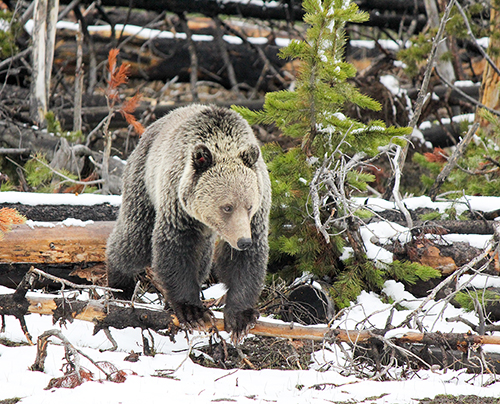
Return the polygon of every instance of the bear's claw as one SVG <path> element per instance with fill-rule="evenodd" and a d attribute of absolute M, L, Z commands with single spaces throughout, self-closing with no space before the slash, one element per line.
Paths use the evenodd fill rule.
<path fill-rule="evenodd" d="M 178 305 L 177 304 L 174 310 L 180 322 L 189 329 L 203 328 L 205 326 L 206 322 L 210 322 L 211 312 L 210 310 L 202 306 L 188 303 L 182 303 Z"/>
<path fill-rule="evenodd" d="M 251 328 L 255 325 L 260 315 L 256 309 L 252 308 L 249 308 L 244 310 L 235 312 L 229 311 L 225 311 L 224 319 L 225 329 L 227 332 L 231 332 L 231 339 L 234 344 L 238 344 L 244 336 L 246 336 Z"/>

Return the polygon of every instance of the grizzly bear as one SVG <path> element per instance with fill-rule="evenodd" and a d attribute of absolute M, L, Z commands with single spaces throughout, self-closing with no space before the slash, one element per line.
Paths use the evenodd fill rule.
<path fill-rule="evenodd" d="M 247 122 L 234 111 L 214 106 L 192 105 L 174 110 L 148 127 L 128 160 L 124 173 L 122 202 L 116 224 L 107 244 L 108 286 L 123 289 L 122 297 L 131 298 L 135 285 L 135 276 L 149 266 L 153 282 L 167 300 L 181 322 L 189 328 L 195 327 L 207 318 L 208 310 L 204 308 L 200 300 L 200 287 L 211 271 L 227 288 L 224 316 L 225 328 L 236 341 L 246 334 L 258 318 L 258 311 L 254 308 L 262 287 L 268 259 L 268 227 L 271 193 L 269 175 L 253 132 Z"/>

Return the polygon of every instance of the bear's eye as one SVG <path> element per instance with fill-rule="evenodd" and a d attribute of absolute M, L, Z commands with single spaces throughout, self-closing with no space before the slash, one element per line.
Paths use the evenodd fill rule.
<path fill-rule="evenodd" d="M 225 205 L 221 207 L 221 208 L 223 212 L 228 214 L 233 212 L 233 206 L 231 205 Z"/>

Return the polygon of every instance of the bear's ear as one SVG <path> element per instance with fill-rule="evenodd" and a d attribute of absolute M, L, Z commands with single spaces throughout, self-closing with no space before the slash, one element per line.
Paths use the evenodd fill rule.
<path fill-rule="evenodd" d="M 195 146 L 192 156 L 194 169 L 198 172 L 204 171 L 211 167 L 213 163 L 213 159 L 212 154 L 208 148 L 204 144 L 200 144 Z"/>
<path fill-rule="evenodd" d="M 248 149 L 241 152 L 240 155 L 243 162 L 247 167 L 252 168 L 258 159 L 260 154 L 260 152 L 259 148 L 255 145 L 251 145 Z"/>

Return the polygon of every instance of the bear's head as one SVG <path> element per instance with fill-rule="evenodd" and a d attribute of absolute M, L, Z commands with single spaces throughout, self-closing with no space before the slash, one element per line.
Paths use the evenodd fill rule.
<path fill-rule="evenodd" d="M 255 145 L 250 145 L 233 156 L 228 156 L 223 153 L 212 151 L 207 144 L 196 144 L 191 153 L 191 158 L 185 169 L 179 192 L 179 197 L 182 206 L 189 215 L 207 226 L 214 231 L 234 248 L 238 250 L 248 249 L 252 244 L 251 220 L 259 208 L 262 197 L 262 183 L 255 169 L 255 165 L 260 155 L 260 149 Z M 217 149 L 212 145 L 212 149 Z"/>

